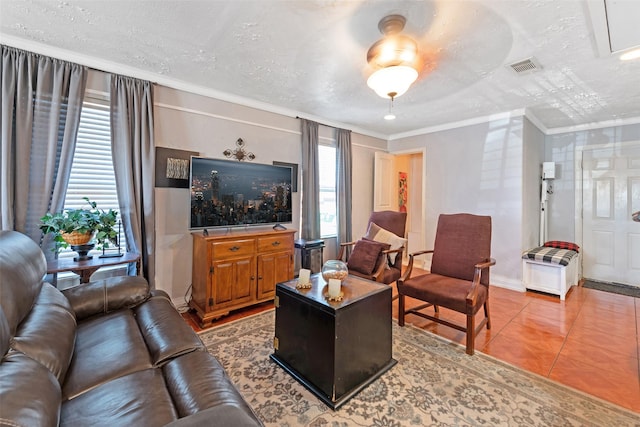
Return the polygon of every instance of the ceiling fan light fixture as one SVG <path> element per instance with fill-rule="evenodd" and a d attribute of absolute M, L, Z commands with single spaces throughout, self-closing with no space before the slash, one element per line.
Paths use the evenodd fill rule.
<path fill-rule="evenodd" d="M 634 48 L 634 49 L 627 51 L 620 56 L 620 60 L 627 61 L 636 59 L 640 58 L 640 48 Z"/>
<path fill-rule="evenodd" d="M 418 72 L 414 68 L 407 66 L 392 66 L 380 69 L 370 76 L 367 81 L 367 85 L 377 93 L 381 98 L 395 98 L 400 96 L 406 92 L 418 76 Z"/>
<path fill-rule="evenodd" d="M 409 37 L 404 35 L 390 35 L 378 41 L 372 45 L 367 54 L 367 58 L 368 62 L 375 66 L 381 67 L 385 67 L 393 65 L 412 65 L 416 61 L 418 52 L 417 43 Z"/>
<path fill-rule="evenodd" d="M 405 35 L 399 34 L 404 28 L 407 19 L 400 15 L 389 15 L 380 20 L 378 27 L 384 37 L 372 45 L 367 53 L 367 62 L 376 69 L 367 80 L 367 85 L 375 91 L 380 97 L 391 98 L 403 95 L 418 77 L 419 61 L 418 47 L 416 41 Z"/>

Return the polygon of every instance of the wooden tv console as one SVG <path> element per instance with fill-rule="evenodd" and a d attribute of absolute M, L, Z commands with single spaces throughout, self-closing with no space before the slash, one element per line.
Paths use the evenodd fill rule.
<path fill-rule="evenodd" d="M 209 231 L 205 236 L 202 231 L 193 233 L 192 297 L 188 305 L 196 311 L 202 326 L 208 325 L 213 320 L 228 314 L 233 310 L 274 299 L 276 283 L 292 280 L 294 276 L 294 235 L 297 230 L 268 230 L 256 231 L 243 229 Z"/>

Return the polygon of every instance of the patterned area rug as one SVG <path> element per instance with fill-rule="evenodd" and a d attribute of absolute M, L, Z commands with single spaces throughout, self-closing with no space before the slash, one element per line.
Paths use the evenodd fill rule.
<path fill-rule="evenodd" d="M 393 355 L 398 364 L 334 412 L 271 360 L 275 315 L 271 310 L 205 331 L 200 335 L 208 349 L 223 365 L 232 381 L 266 426 L 468 426 L 640 426 L 640 415 L 514 367 L 478 352 L 473 356 L 467 356 L 463 347 L 411 326 L 400 327 L 393 323 Z"/>

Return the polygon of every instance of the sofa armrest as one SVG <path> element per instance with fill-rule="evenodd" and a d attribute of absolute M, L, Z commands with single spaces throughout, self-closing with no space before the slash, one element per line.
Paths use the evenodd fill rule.
<path fill-rule="evenodd" d="M 102 314 L 121 309 L 134 307 L 149 298 L 150 295 L 149 286 L 146 280 L 140 276 L 119 276 L 91 282 L 63 290 L 63 293 L 69 301 L 75 313 L 77 321 L 97 314 Z"/>

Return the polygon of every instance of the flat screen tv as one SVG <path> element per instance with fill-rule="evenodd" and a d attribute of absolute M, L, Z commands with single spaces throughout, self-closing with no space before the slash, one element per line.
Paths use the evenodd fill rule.
<path fill-rule="evenodd" d="M 190 191 L 190 229 L 198 229 L 292 223 L 292 169 L 288 167 L 200 157 L 192 157 L 191 162 L 189 187 Z"/>

